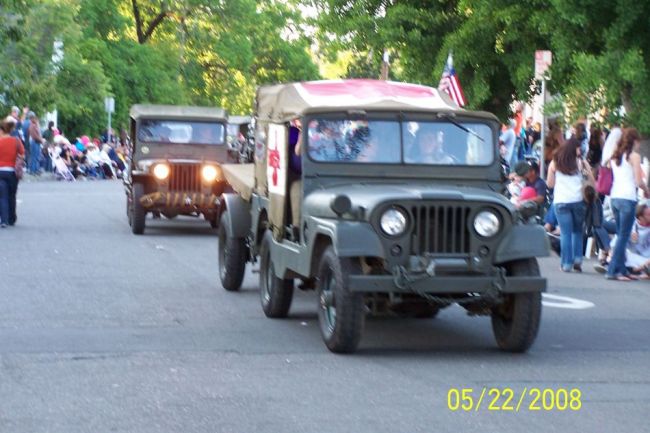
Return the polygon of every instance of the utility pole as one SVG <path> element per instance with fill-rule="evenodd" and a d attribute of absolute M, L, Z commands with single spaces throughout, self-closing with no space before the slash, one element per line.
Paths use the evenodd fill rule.
<path fill-rule="evenodd" d="M 389 54 L 387 50 L 385 49 L 383 53 L 381 72 L 381 76 L 380 79 L 386 81 L 388 80 L 389 74 Z"/>
<path fill-rule="evenodd" d="M 544 108 L 546 101 L 546 82 L 549 78 L 547 73 L 552 63 L 552 52 L 545 50 L 537 50 L 535 53 L 535 78 L 541 81 L 542 87 L 542 117 L 541 140 L 542 146 L 540 160 L 540 175 L 544 180 L 546 177 L 546 170 L 544 157 L 545 151 L 545 141 L 546 117 L 544 113 Z"/>
<path fill-rule="evenodd" d="M 108 116 L 107 139 L 107 143 L 111 143 L 111 116 L 115 109 L 115 101 L 113 97 L 107 97 L 104 99 L 105 107 L 105 111 L 107 112 Z"/>

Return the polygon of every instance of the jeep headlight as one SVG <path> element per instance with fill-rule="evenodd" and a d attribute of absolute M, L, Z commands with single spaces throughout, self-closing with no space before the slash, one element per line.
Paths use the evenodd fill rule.
<path fill-rule="evenodd" d="M 398 208 L 391 208 L 384 212 L 380 219 L 380 226 L 382 230 L 386 235 L 391 236 L 398 236 L 404 233 L 406 229 L 407 225 L 407 217 L 406 213 L 402 210 Z"/>
<path fill-rule="evenodd" d="M 491 211 L 486 210 L 482 211 L 475 217 L 473 225 L 475 230 L 480 236 L 488 238 L 493 236 L 497 234 L 500 228 L 500 222 L 499 218 L 495 213 Z"/>
<path fill-rule="evenodd" d="M 215 166 L 209 165 L 207 165 L 202 168 L 202 176 L 205 182 L 213 182 L 218 176 L 218 170 Z"/>
<path fill-rule="evenodd" d="M 169 175 L 170 173 L 170 169 L 169 165 L 165 164 L 156 164 L 153 169 L 153 174 L 157 179 L 162 180 L 166 179 Z"/>

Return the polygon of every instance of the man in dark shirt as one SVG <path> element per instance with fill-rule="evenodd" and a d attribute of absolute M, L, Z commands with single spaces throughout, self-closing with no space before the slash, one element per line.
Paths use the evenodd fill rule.
<path fill-rule="evenodd" d="M 515 165 L 515 173 L 524 179 L 527 186 L 534 188 L 537 194 L 533 200 L 539 205 L 545 204 L 546 196 L 547 186 L 544 180 L 539 177 L 539 168 L 536 163 L 527 161 L 521 161 Z"/>

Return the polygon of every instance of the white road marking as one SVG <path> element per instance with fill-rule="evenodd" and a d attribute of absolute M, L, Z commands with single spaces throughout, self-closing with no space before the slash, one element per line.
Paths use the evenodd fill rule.
<path fill-rule="evenodd" d="M 592 308 L 596 305 L 591 302 L 570 297 L 544 293 L 542 295 L 543 299 L 542 304 L 546 307 L 550 307 L 568 309 L 574 309 L 578 310 Z"/>

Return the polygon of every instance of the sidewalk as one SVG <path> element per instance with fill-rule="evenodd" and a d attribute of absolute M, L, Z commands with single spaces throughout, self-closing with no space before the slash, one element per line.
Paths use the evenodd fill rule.
<path fill-rule="evenodd" d="M 546 277 L 548 281 L 547 291 L 551 293 L 563 288 L 577 288 L 582 287 L 586 290 L 609 289 L 616 290 L 635 289 L 650 290 L 650 280 L 645 280 L 626 282 L 607 280 L 604 275 L 596 272 L 593 267 L 598 263 L 597 258 L 587 259 L 584 260 L 582 273 L 575 272 L 565 273 L 560 270 L 560 261 L 559 256 L 552 252 L 550 257 L 538 259 L 542 276 Z"/>
<path fill-rule="evenodd" d="M 32 175 L 26 172 L 25 171 L 23 178 L 20 182 L 26 182 L 30 183 L 35 182 L 44 182 L 55 181 L 56 179 L 54 173 L 48 172 L 43 172 L 41 175 L 37 176 Z"/>

